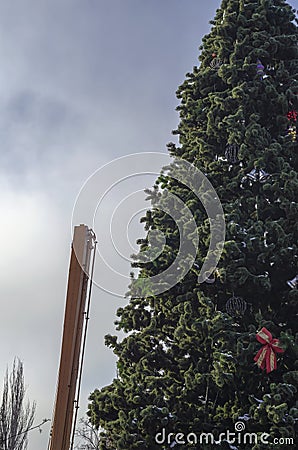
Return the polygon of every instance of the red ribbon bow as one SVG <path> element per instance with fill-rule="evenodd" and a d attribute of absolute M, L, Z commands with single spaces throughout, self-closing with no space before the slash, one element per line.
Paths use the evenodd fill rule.
<path fill-rule="evenodd" d="M 256 335 L 256 339 L 261 343 L 265 345 L 262 347 L 254 358 L 254 360 L 258 366 L 262 369 L 266 368 L 266 372 L 269 373 L 277 368 L 276 353 L 281 353 L 285 351 L 278 346 L 280 340 L 276 339 L 273 339 L 271 334 L 264 326 Z"/>

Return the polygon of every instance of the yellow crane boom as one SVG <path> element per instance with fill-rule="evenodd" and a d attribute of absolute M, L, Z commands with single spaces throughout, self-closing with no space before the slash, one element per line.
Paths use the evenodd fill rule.
<path fill-rule="evenodd" d="M 85 307 L 88 289 L 91 289 L 91 284 L 89 272 L 92 252 L 96 247 L 95 234 L 85 225 L 81 225 L 74 228 L 74 234 L 71 251 L 66 300 L 62 341 L 56 398 L 54 410 L 53 421 L 49 446 L 49 450 L 69 450 L 72 436 L 74 432 L 74 409 L 75 397 L 79 391 L 79 387 L 77 385 L 80 369 L 82 350 L 82 339 L 85 316 L 87 326 L 89 307 L 86 315 Z M 95 252 L 93 252 L 93 267 L 94 265 Z"/>

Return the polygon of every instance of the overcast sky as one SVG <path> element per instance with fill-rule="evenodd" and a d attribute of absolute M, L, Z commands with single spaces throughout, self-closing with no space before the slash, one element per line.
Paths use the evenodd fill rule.
<path fill-rule="evenodd" d="M 96 170 L 113 159 L 137 152 L 166 152 L 166 143 L 176 139 L 170 133 L 178 124 L 176 90 L 192 67 L 197 64 L 198 49 L 203 35 L 207 33 L 220 0 L 57 0 L 0 0 L 0 132 L 1 140 L 0 165 L 0 249 L 0 291 L 1 313 L 0 340 L 0 383 L 8 364 L 10 368 L 15 355 L 24 362 L 28 398 L 37 402 L 36 423 L 52 416 L 59 360 L 71 239 L 72 212 L 76 198 L 85 181 Z M 89 393 L 95 388 L 109 384 L 115 375 L 115 360 L 111 351 L 103 346 L 104 334 L 114 333 L 115 310 L 126 302 L 118 295 L 111 295 L 96 287 L 93 291 L 92 306 L 81 394 L 81 415 L 85 412 Z M 37 430 L 30 433 L 29 450 L 46 449 L 50 427 L 47 423 L 40 435 Z M 109 223 L 107 208 L 100 216 L 100 222 Z M 134 226 L 129 233 L 132 242 L 139 238 Z M 130 267 L 128 261 L 121 269 L 129 275 Z M 148 179 L 139 189 L 151 185 Z"/>

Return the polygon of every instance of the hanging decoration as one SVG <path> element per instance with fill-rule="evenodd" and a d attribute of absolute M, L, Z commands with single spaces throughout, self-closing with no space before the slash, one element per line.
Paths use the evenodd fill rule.
<path fill-rule="evenodd" d="M 226 145 L 225 156 L 228 162 L 232 163 L 230 164 L 235 164 L 240 161 L 239 160 L 238 158 L 239 146 L 236 144 L 228 144 Z"/>
<path fill-rule="evenodd" d="M 258 182 L 261 183 L 265 183 L 271 175 L 266 172 L 262 169 L 254 168 L 246 175 L 242 178 L 240 187 L 245 188 L 245 184 L 248 183 L 251 187 L 254 183 Z"/>
<path fill-rule="evenodd" d="M 270 174 L 269 174 L 262 169 L 256 169 L 256 168 L 247 174 L 247 176 L 251 181 L 256 182 L 264 183 L 270 176 Z"/>
<path fill-rule="evenodd" d="M 242 316 L 245 312 L 247 308 L 247 304 L 245 300 L 240 297 L 237 297 L 233 295 L 226 303 L 226 310 L 229 315 L 235 317 Z"/>
<path fill-rule="evenodd" d="M 275 72 L 275 68 L 274 65 L 268 64 L 267 63 L 266 70 L 267 72 L 271 73 Z"/>
<path fill-rule="evenodd" d="M 296 110 L 292 110 L 288 112 L 287 115 L 288 120 L 296 122 L 297 120 L 297 112 Z"/>
<path fill-rule="evenodd" d="M 292 280 L 288 280 L 287 283 L 290 288 L 291 286 L 291 289 L 297 289 L 298 285 L 298 273 Z"/>
<path fill-rule="evenodd" d="M 296 141 L 297 137 L 297 130 L 295 126 L 290 126 L 288 129 L 288 135 L 291 137 L 292 141 Z"/>
<path fill-rule="evenodd" d="M 222 65 L 222 61 L 217 57 L 216 53 L 212 53 L 212 58 L 213 58 L 211 62 L 210 61 L 210 65 L 211 69 L 216 70 L 218 70 L 221 65 Z"/>
<path fill-rule="evenodd" d="M 276 369 L 277 367 L 276 353 L 283 353 L 284 351 L 279 345 L 279 339 L 273 339 L 271 333 L 264 327 L 256 334 L 256 338 L 263 346 L 258 352 L 254 359 L 259 368 L 263 370 L 266 369 L 267 374 Z"/>
<path fill-rule="evenodd" d="M 257 68 L 256 72 L 258 76 L 259 75 L 261 80 L 263 80 L 264 76 L 264 66 L 259 58 L 257 61 Z"/>

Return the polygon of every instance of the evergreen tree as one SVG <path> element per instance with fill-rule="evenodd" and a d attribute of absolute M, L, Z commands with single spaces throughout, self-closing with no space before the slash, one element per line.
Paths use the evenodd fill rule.
<path fill-rule="evenodd" d="M 297 392 L 298 369 L 297 290 L 297 140 L 296 136 L 298 76 L 297 28 L 294 9 L 283 0 L 223 0 L 215 16 L 210 33 L 203 38 L 199 67 L 194 67 L 178 90 L 180 123 L 174 134 L 179 135 L 179 145 L 167 144 L 174 163 L 162 171 L 148 197 L 152 203 L 152 208 L 143 219 L 146 230 L 160 230 L 167 236 L 167 242 L 163 253 L 153 262 L 140 262 L 140 255 L 149 248 L 148 239 L 141 240 L 139 260 L 134 264 L 141 269 L 139 277 L 151 277 L 165 270 L 175 258 L 179 247 L 177 225 L 168 214 L 156 207 L 156 200 L 163 190 L 177 195 L 191 211 L 196 222 L 200 239 L 195 263 L 184 279 L 166 292 L 158 295 L 136 295 L 137 280 L 132 279 L 128 304 L 118 310 L 117 328 L 128 334 L 120 343 L 115 336 L 106 335 L 106 343 L 118 357 L 118 377 L 108 386 L 91 394 L 88 414 L 92 423 L 102 429 L 100 449 L 162 449 L 180 447 L 183 432 L 185 443 L 179 448 L 232 448 L 247 449 L 294 448 L 286 444 L 278 446 L 254 441 L 229 443 L 227 438 L 215 445 L 206 440 L 199 444 L 200 433 L 213 433 L 216 438 L 229 430 L 234 433 L 237 420 L 245 423 L 245 431 L 258 434 L 268 433 L 270 443 L 275 438 L 293 438 L 298 417 Z M 216 270 L 205 283 L 198 283 L 198 272 L 208 251 L 210 226 L 204 207 L 194 194 L 171 176 L 177 157 L 190 162 L 207 175 L 223 204 L 226 226 L 226 238 L 223 252 Z M 257 365 L 254 358 L 262 346 L 255 335 L 265 327 L 277 340 L 284 353 L 276 354 L 278 368 L 267 371 Z M 164 443 L 160 434 L 163 428 L 167 431 Z"/>

